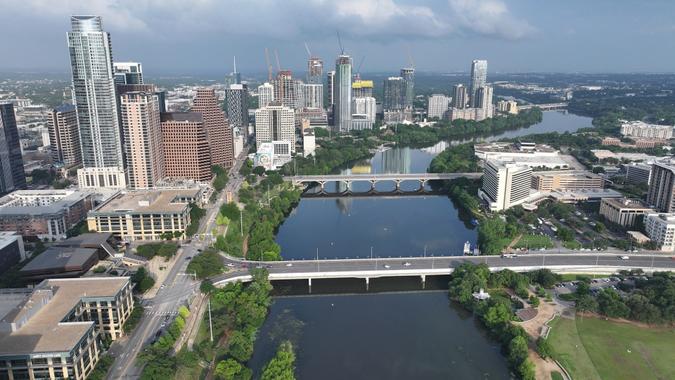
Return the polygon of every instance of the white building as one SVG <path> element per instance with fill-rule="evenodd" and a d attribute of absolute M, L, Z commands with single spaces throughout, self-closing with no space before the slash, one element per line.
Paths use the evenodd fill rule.
<path fill-rule="evenodd" d="M 427 118 L 437 118 L 442 119 L 446 114 L 450 105 L 452 98 L 446 96 L 441 94 L 432 94 L 428 99 Z"/>
<path fill-rule="evenodd" d="M 315 136 L 313 129 L 306 129 L 303 134 L 303 153 L 304 157 L 309 157 L 307 156 L 313 155 L 316 149 Z"/>
<path fill-rule="evenodd" d="M 648 124 L 641 121 L 629 121 L 621 120 L 622 123 L 620 133 L 625 136 L 659 139 L 669 139 L 673 137 L 673 126 L 665 125 Z"/>
<path fill-rule="evenodd" d="M 270 83 L 266 82 L 263 84 L 258 86 L 258 98 L 259 108 L 265 107 L 275 100 L 274 97 L 274 86 Z"/>
<path fill-rule="evenodd" d="M 290 143 L 291 148 L 291 152 L 295 153 L 295 114 L 292 108 L 284 106 L 277 102 L 274 102 L 267 106 L 260 108 L 255 111 L 255 126 L 256 144 L 259 148 L 262 143 L 269 143 L 275 141 L 286 141 Z"/>
<path fill-rule="evenodd" d="M 497 102 L 497 109 L 499 112 L 511 114 L 518 114 L 519 110 L 518 111 L 518 106 L 516 101 L 511 100 L 505 101 L 507 100 L 501 100 Z"/>
<path fill-rule="evenodd" d="M 496 211 L 506 210 L 512 206 L 522 203 L 529 197 L 530 191 L 531 175 L 532 171 L 530 167 L 509 162 L 494 160 L 489 160 L 485 162 L 482 187 L 479 191 L 479 196 L 488 203 L 491 210 Z"/>
<path fill-rule="evenodd" d="M 244 136 L 242 133 L 241 129 L 237 128 L 233 128 L 233 145 L 234 157 L 238 157 L 240 155 L 244 148 Z"/>
<path fill-rule="evenodd" d="M 300 90 L 300 96 L 302 101 L 301 108 L 306 108 L 323 109 L 323 85 L 314 83 L 304 84 L 299 84 Z"/>
<path fill-rule="evenodd" d="M 352 98 L 352 110 L 353 114 L 366 115 L 366 118 L 374 123 L 376 119 L 376 99 L 373 97 L 361 97 L 357 98 Z"/>
<path fill-rule="evenodd" d="M 115 189 L 119 190 L 126 189 L 127 186 L 125 173 L 123 169 L 119 167 L 89 167 L 85 168 L 77 169 L 78 183 L 78 187 L 81 189 L 95 189 L 100 188 Z"/>
<path fill-rule="evenodd" d="M 285 164 L 291 161 L 291 144 L 286 141 L 273 141 L 262 143 L 257 145 L 257 151 L 253 156 L 254 166 L 261 166 L 268 170 L 276 170 Z"/>
<path fill-rule="evenodd" d="M 660 250 L 672 252 L 675 251 L 675 214 L 661 213 L 654 213 L 652 214 L 648 214 L 645 219 L 645 229 L 647 234 L 650 238 L 653 241 L 657 244 Z"/>

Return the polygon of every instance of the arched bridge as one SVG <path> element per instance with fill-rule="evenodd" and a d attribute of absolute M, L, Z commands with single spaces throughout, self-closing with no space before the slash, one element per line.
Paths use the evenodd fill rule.
<path fill-rule="evenodd" d="M 369 182 L 371 186 L 371 191 L 375 189 L 375 184 L 382 181 L 390 181 L 395 183 L 396 187 L 396 191 L 399 191 L 401 183 L 405 181 L 418 181 L 422 190 L 428 181 L 437 180 L 451 180 L 461 178 L 479 179 L 483 173 L 406 173 L 402 174 L 392 173 L 390 174 L 355 174 L 333 175 L 317 175 L 295 176 L 285 177 L 285 180 L 291 182 L 296 185 L 302 185 L 319 184 L 321 192 L 325 192 L 325 183 L 335 182 L 344 183 L 346 187 L 346 192 L 350 192 L 352 183 L 355 182 Z"/>

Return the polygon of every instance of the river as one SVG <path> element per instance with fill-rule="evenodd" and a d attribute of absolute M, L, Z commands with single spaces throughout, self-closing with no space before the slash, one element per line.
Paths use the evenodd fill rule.
<path fill-rule="evenodd" d="M 497 343 L 489 338 L 476 320 L 462 309 L 449 302 L 445 291 L 420 291 L 421 285 L 417 278 L 398 279 L 373 279 L 367 291 L 363 280 L 343 280 L 339 283 L 315 280 L 312 289 L 314 293 L 350 293 L 276 297 L 256 342 L 253 357 L 249 363 L 257 379 L 265 364 L 274 354 L 281 340 L 289 339 L 296 344 L 296 374 L 298 379 L 510 379 L 506 362 Z M 476 242 L 476 230 L 458 211 L 447 196 L 399 196 L 393 197 L 304 198 L 279 229 L 277 239 L 285 259 L 309 259 L 319 257 L 365 257 L 371 255 L 380 256 L 460 254 L 464 241 Z M 448 146 L 447 141 L 425 149 L 397 148 L 377 153 L 372 159 L 357 163 L 349 171 L 357 173 L 425 172 L 432 158 Z M 507 132 L 489 139 L 518 137 L 533 133 L 574 131 L 591 125 L 589 118 L 554 111 L 544 112 L 543 122 L 529 128 Z M 439 278 L 434 287 L 427 279 L 427 288 L 447 289 L 447 278 Z M 275 282 L 275 292 L 286 293 L 287 289 L 299 289 L 302 285 L 288 286 Z"/>

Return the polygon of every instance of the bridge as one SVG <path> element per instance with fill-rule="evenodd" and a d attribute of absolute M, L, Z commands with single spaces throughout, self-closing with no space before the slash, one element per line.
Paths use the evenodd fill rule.
<path fill-rule="evenodd" d="M 568 104 L 569 103 L 563 102 L 558 103 L 537 104 L 523 105 L 519 105 L 518 108 L 520 110 L 528 110 L 534 108 L 539 108 L 543 111 L 550 110 L 554 110 L 563 109 L 567 108 Z"/>
<path fill-rule="evenodd" d="M 320 193 L 325 193 L 325 184 L 330 182 L 345 183 L 346 190 L 342 193 L 350 193 L 352 183 L 357 182 L 370 182 L 370 192 L 374 192 L 376 183 L 383 181 L 390 181 L 395 183 L 395 193 L 401 193 L 401 183 L 405 181 L 415 181 L 419 182 L 419 187 L 418 191 L 422 191 L 428 181 L 437 180 L 451 180 L 461 178 L 479 179 L 483 173 L 407 173 L 403 174 L 395 173 L 389 174 L 355 174 L 333 175 L 317 175 L 295 176 L 285 177 L 285 180 L 291 182 L 296 185 L 302 185 L 306 186 L 317 183 L 320 187 Z"/>
<path fill-rule="evenodd" d="M 619 270 L 641 269 L 646 272 L 661 271 L 675 271 L 675 259 L 662 254 L 630 254 L 628 259 L 620 259 L 625 254 L 599 253 L 531 253 L 509 258 L 498 256 L 462 256 L 342 259 L 303 260 L 268 262 L 245 261 L 232 258 L 226 259 L 232 270 L 211 279 L 215 286 L 223 286 L 228 283 L 240 281 L 245 282 L 252 280 L 248 268 L 263 267 L 269 271 L 269 280 L 307 280 L 311 289 L 312 280 L 327 279 L 354 278 L 364 279 L 367 287 L 371 278 L 402 277 L 419 277 L 424 284 L 427 276 L 450 275 L 461 263 L 470 262 L 476 264 L 485 263 L 494 271 L 505 269 L 522 272 L 545 268 L 561 273 L 614 273 Z"/>

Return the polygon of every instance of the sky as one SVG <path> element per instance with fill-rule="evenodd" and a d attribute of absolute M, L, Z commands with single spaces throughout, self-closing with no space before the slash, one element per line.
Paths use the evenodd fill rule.
<path fill-rule="evenodd" d="M 66 35 L 72 14 L 93 14 L 102 16 L 104 29 L 112 34 L 113 58 L 118 61 L 141 61 L 146 76 L 172 74 L 218 74 L 232 71 L 233 56 L 237 57 L 238 71 L 244 74 L 266 72 L 264 48 L 269 48 L 272 64 L 276 67 L 274 51 L 278 52 L 281 68 L 305 71 L 307 55 L 304 43 L 330 67 L 340 50 L 337 37 L 339 31 L 345 53 L 352 55 L 361 72 L 393 72 L 412 63 L 418 71 L 441 72 L 468 71 L 471 59 L 488 59 L 490 72 L 675 72 L 675 1 L 663 0 L 275 0 L 0 0 L 0 33 L 3 37 L 0 71 L 39 71 L 70 72 Z"/>

